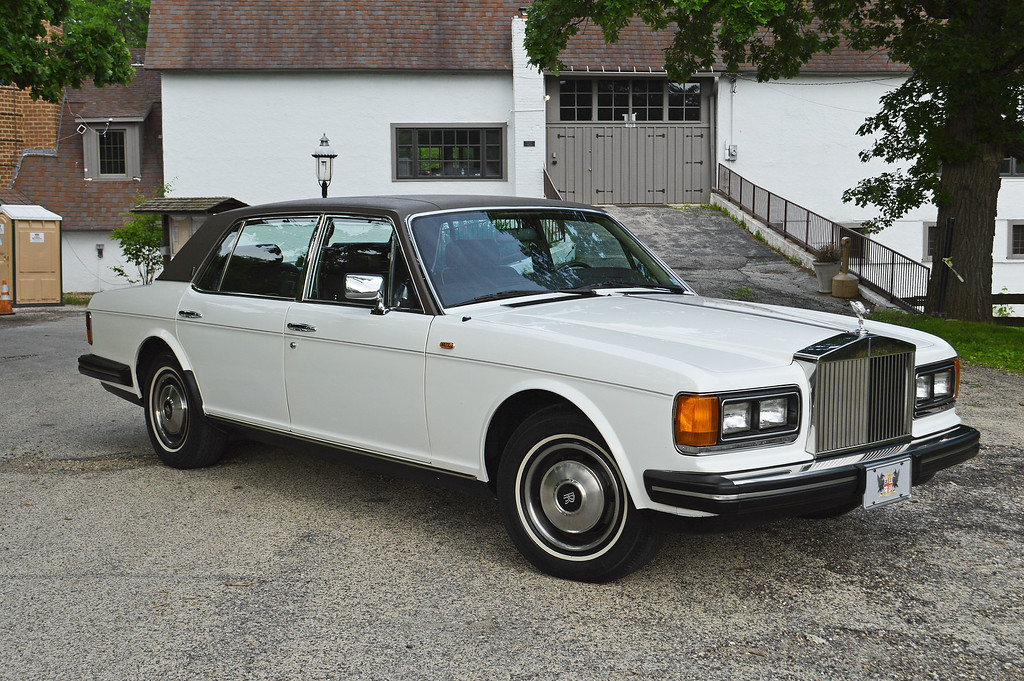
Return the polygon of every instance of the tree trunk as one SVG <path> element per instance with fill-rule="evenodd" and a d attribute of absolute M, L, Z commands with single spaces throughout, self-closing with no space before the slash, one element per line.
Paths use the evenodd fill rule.
<path fill-rule="evenodd" d="M 966 153 L 964 157 L 945 161 L 942 167 L 940 183 L 945 195 L 939 206 L 934 254 L 925 311 L 967 321 L 990 321 L 992 317 L 992 254 L 1003 151 L 999 145 L 979 141 L 969 113 L 965 112 L 947 124 L 947 134 L 962 143 Z M 952 237 L 947 240 L 946 231 L 952 217 Z M 950 246 L 948 254 L 945 249 L 948 242 Z"/>

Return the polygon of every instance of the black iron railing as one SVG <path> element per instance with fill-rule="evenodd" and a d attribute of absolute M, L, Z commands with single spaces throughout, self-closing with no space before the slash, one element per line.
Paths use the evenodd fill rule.
<path fill-rule="evenodd" d="M 720 163 L 718 174 L 718 182 L 715 191 L 789 240 L 798 244 L 816 257 L 824 246 L 833 244 L 839 247 L 842 237 L 851 237 L 849 270 L 859 278 L 861 283 L 899 307 L 913 311 L 923 310 L 929 275 L 929 267 L 873 240 L 855 230 L 842 226 L 752 183 Z"/>

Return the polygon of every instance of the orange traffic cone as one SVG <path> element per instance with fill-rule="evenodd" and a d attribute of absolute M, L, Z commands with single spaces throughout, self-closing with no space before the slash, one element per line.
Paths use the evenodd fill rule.
<path fill-rule="evenodd" d="M 6 280 L 2 280 L 2 285 L 0 285 L 0 315 L 9 315 L 14 314 L 8 287 Z"/>

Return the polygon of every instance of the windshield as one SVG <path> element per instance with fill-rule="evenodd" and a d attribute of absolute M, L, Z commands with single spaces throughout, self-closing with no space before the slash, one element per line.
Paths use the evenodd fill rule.
<path fill-rule="evenodd" d="M 506 210 L 474 211 L 424 216 L 412 220 L 412 232 L 427 273 L 444 306 L 448 307 L 489 299 L 554 291 L 582 292 L 604 287 L 650 287 L 686 290 L 682 282 L 650 255 L 622 227 L 605 215 L 575 210 Z"/>

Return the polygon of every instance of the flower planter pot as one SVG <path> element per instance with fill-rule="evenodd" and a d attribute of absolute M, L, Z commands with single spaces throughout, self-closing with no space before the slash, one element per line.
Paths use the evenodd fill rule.
<path fill-rule="evenodd" d="M 822 262 L 814 261 L 812 264 L 818 280 L 818 293 L 832 293 L 832 281 L 833 277 L 840 273 L 841 263 L 837 262 Z"/>

